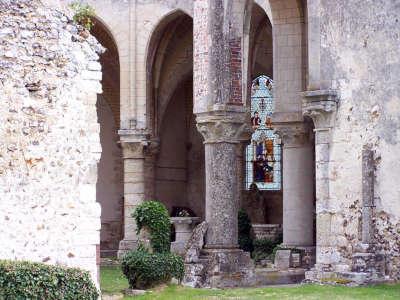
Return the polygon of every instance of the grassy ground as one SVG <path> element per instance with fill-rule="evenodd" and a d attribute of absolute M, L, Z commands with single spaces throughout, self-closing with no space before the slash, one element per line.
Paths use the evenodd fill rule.
<path fill-rule="evenodd" d="M 292 287 L 281 287 L 259 288 L 219 290 L 215 289 L 194 289 L 173 285 L 162 287 L 149 291 L 146 295 L 135 297 L 126 297 L 123 299 L 148 300 L 186 300 L 190 299 L 197 300 L 217 300 L 221 299 L 240 300 L 279 299 L 277 300 L 290 299 L 325 300 L 338 299 L 336 300 L 371 299 L 391 299 L 400 300 L 400 284 L 395 285 L 383 285 L 367 287 L 354 287 L 304 285 Z M 128 283 L 118 267 L 101 267 L 101 288 L 103 294 L 115 294 L 120 293 L 128 287 Z"/>

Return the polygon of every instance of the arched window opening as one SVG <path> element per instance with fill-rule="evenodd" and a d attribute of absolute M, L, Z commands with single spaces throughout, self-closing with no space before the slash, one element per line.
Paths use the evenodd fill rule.
<path fill-rule="evenodd" d="M 251 143 L 247 146 L 245 155 L 246 159 L 245 182 L 245 187 L 248 191 L 252 184 L 256 184 L 259 190 L 281 190 L 281 143 L 278 135 L 272 125 L 271 118 L 274 111 L 273 86 L 273 80 L 267 76 L 262 75 L 253 80 L 251 92 L 251 124 L 254 130 L 251 139 Z"/>

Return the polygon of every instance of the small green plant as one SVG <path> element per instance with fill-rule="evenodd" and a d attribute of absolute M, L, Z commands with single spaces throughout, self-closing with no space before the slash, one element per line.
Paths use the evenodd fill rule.
<path fill-rule="evenodd" d="M 269 259 L 273 260 L 276 252 L 279 248 L 281 246 L 279 246 L 282 242 L 282 234 L 279 234 L 275 240 L 269 239 L 257 239 L 253 242 L 254 244 L 254 251 L 252 252 L 252 256 L 255 261 L 258 262 L 265 259 Z"/>
<path fill-rule="evenodd" d="M 77 1 L 70 4 L 70 8 L 74 11 L 73 21 L 78 24 L 84 27 L 86 29 L 90 31 L 94 24 L 93 19 L 95 15 L 95 11 L 90 5 L 81 3 Z"/>
<path fill-rule="evenodd" d="M 158 284 L 170 281 L 172 277 L 182 280 L 184 273 L 184 266 L 182 258 L 175 254 L 167 252 L 159 253 L 150 253 L 145 247 L 141 246 L 135 251 L 132 251 L 123 257 L 121 266 L 124 274 L 127 278 L 131 288 L 136 288 L 143 289 L 152 287 Z"/>
<path fill-rule="evenodd" d="M 250 219 L 247 213 L 242 209 L 238 211 L 238 238 L 239 248 L 243 250 L 248 252 L 252 252 L 253 250 L 253 241 L 251 237 L 251 228 L 252 228 Z"/>
<path fill-rule="evenodd" d="M 150 240 L 152 248 L 156 252 L 170 252 L 170 233 L 171 227 L 170 218 L 167 210 L 163 204 L 157 201 L 146 201 L 136 207 L 136 208 L 132 215 L 136 222 L 137 226 L 137 232 L 138 234 L 143 227 L 148 227 L 150 234 Z"/>
<path fill-rule="evenodd" d="M 88 272 L 79 269 L 48 265 L 44 264 L 24 261 L 18 261 L 0 260 L 0 299 L 66 299 L 74 300 L 75 299 L 94 300 L 98 299 L 99 294 Z"/>
<path fill-rule="evenodd" d="M 259 239 L 254 241 L 254 251 L 252 252 L 252 256 L 255 261 L 258 262 L 265 259 L 272 258 L 272 254 L 274 249 L 277 245 L 277 242 L 273 240 L 267 239 Z"/>

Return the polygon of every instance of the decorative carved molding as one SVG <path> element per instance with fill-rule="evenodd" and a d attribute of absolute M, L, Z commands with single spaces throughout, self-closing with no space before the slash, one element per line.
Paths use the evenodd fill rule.
<path fill-rule="evenodd" d="M 281 139 L 284 147 L 289 147 L 300 146 L 308 143 L 310 137 L 309 132 L 310 134 L 310 129 L 308 124 L 303 122 L 293 122 L 289 123 L 275 124 L 274 125 L 275 130 Z"/>
<path fill-rule="evenodd" d="M 135 158 L 137 159 L 144 158 L 144 145 L 140 142 L 129 142 L 121 141 L 121 144 L 123 152 L 123 158 L 126 159 L 131 159 Z"/>
<path fill-rule="evenodd" d="M 120 139 L 120 143 L 123 151 L 123 158 L 128 159 L 126 158 L 135 159 L 142 159 L 150 157 L 150 158 L 155 157 L 158 153 L 160 144 L 158 140 L 150 139 L 150 135 L 145 131 L 137 132 L 130 130 L 119 130 Z"/>
<path fill-rule="evenodd" d="M 317 90 L 313 91 L 307 91 L 303 93 L 303 116 L 307 116 L 313 119 L 316 131 L 323 129 L 328 129 L 334 127 L 335 116 L 337 109 L 339 100 L 338 96 L 337 91 L 333 90 Z"/>
<path fill-rule="evenodd" d="M 243 112 L 221 111 L 213 111 L 211 112 L 198 114 L 196 119 L 197 123 L 197 128 L 204 138 L 204 143 L 238 143 L 250 139 L 251 135 L 253 131 L 247 118 L 247 113 Z"/>

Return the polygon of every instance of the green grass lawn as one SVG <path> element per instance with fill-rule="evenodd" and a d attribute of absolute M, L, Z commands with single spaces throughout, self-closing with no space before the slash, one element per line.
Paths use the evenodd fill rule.
<path fill-rule="evenodd" d="M 304 285 L 292 287 L 249 288 L 245 289 L 229 289 L 225 290 L 211 289 L 195 289 L 172 285 L 158 288 L 148 291 L 146 295 L 134 297 L 126 297 L 123 299 L 148 300 L 185 300 L 189 299 L 206 300 L 211 300 L 228 299 L 233 300 L 286 299 L 300 299 L 325 300 L 336 299 L 340 300 L 357 299 L 393 299 L 400 300 L 400 284 L 394 285 L 382 285 L 366 287 L 319 286 L 317 285 Z M 119 267 L 101 267 L 101 289 L 103 294 L 113 294 L 120 293 L 128 287 L 128 283 L 121 271 Z"/>

